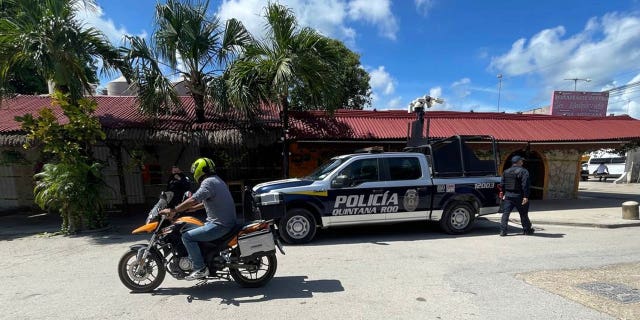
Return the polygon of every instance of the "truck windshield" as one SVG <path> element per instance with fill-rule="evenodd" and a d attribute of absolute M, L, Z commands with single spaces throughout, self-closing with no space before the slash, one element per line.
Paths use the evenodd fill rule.
<path fill-rule="evenodd" d="M 343 163 L 349 159 L 349 157 L 343 157 L 341 158 L 334 158 L 325 163 L 319 167 L 312 173 L 308 176 L 304 179 L 315 180 L 321 180 L 325 178 L 329 174 Z"/>

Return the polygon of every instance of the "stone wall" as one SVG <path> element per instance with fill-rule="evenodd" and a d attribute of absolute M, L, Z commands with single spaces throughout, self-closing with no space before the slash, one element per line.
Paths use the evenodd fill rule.
<path fill-rule="evenodd" d="M 544 199 L 573 199 L 577 197 L 577 192 L 579 180 L 580 166 L 580 160 L 582 152 L 574 149 L 570 149 L 562 150 L 554 149 L 541 152 L 546 160 L 545 163 L 547 167 L 545 181 L 545 186 Z"/>
<path fill-rule="evenodd" d="M 18 210 L 24 210 L 37 207 L 33 201 L 33 191 L 34 185 L 33 176 L 38 166 L 37 159 L 38 153 L 34 150 L 25 150 L 15 147 L 0 147 L 0 212 L 8 212 Z"/>

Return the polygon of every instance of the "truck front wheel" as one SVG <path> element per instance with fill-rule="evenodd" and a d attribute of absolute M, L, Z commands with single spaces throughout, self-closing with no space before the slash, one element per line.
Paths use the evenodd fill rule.
<path fill-rule="evenodd" d="M 308 210 L 300 208 L 295 208 L 287 211 L 286 215 L 279 221 L 279 230 L 281 238 L 285 240 L 288 243 L 295 244 L 308 243 L 314 238 L 317 224 L 314 217 Z"/>
<path fill-rule="evenodd" d="M 469 203 L 463 202 L 455 202 L 449 205 L 440 222 L 441 227 L 447 234 L 461 234 L 466 233 L 471 230 L 475 215 L 474 209 Z"/>

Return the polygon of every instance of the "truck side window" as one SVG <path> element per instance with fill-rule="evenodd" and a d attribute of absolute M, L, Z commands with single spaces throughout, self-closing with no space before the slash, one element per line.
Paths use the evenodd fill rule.
<path fill-rule="evenodd" d="M 418 158 L 414 157 L 400 157 L 396 158 L 390 158 L 386 159 L 389 170 L 389 176 L 390 180 L 412 180 L 419 179 L 422 175 L 420 163 Z"/>
<path fill-rule="evenodd" d="M 355 161 L 341 171 L 339 175 L 344 175 L 348 176 L 351 181 L 351 186 L 355 186 L 365 182 L 375 181 L 379 181 L 379 172 L 378 163 L 377 159 L 364 159 Z"/>

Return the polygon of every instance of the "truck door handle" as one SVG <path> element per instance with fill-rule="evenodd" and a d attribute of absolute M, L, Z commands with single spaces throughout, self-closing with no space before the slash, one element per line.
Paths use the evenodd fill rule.
<path fill-rule="evenodd" d="M 427 188 L 425 187 L 418 187 L 417 190 L 420 191 L 427 191 Z"/>
<path fill-rule="evenodd" d="M 381 193 L 385 190 L 383 189 L 373 189 L 372 192 L 375 193 Z"/>

